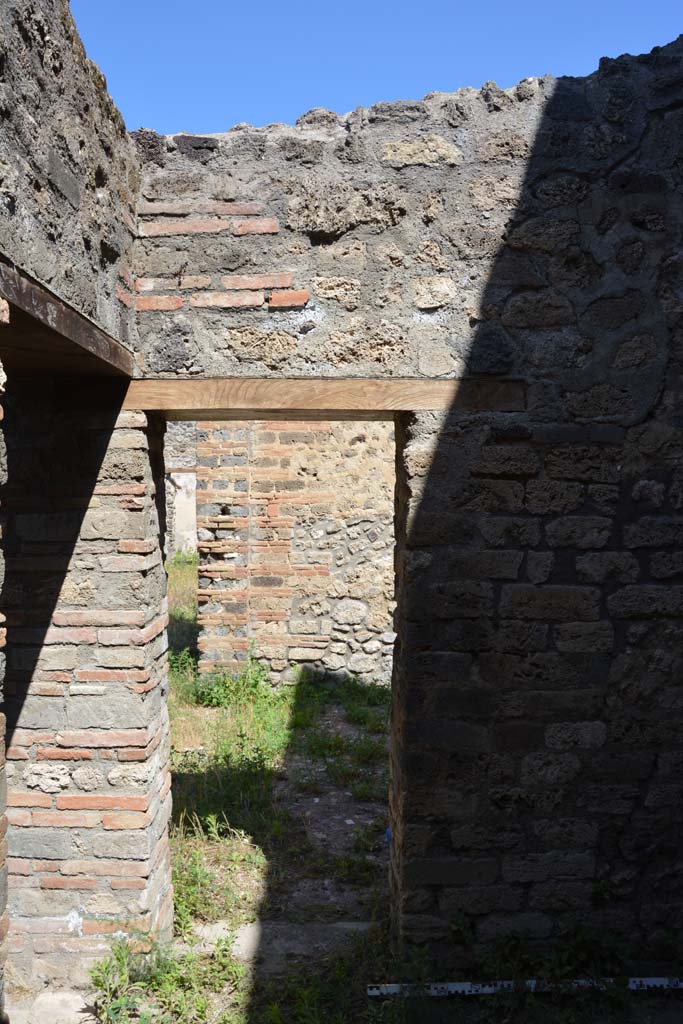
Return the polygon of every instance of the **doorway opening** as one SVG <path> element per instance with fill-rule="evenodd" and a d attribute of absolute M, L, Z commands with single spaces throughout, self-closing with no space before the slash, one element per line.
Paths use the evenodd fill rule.
<path fill-rule="evenodd" d="M 388 865 L 389 713 L 393 646 L 395 441 L 393 420 L 338 421 L 278 419 L 167 424 L 166 469 L 196 475 L 197 553 L 180 550 L 177 510 L 167 509 L 167 523 L 176 522 L 174 553 L 167 557 L 169 592 L 170 694 L 174 812 L 172 843 L 177 931 L 208 944 L 229 936 L 237 955 L 255 971 L 254 994 L 295 963 L 327 958 L 388 913 Z M 167 500 L 179 491 L 167 487 Z"/>

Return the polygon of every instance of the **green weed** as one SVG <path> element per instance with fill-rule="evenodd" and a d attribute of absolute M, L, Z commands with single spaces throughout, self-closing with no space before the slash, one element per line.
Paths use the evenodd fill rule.
<path fill-rule="evenodd" d="M 215 874 L 207 869 L 200 851 L 196 849 L 189 851 L 183 848 L 181 856 L 176 844 L 175 855 L 173 859 L 174 908 L 174 923 L 176 933 L 185 937 L 190 936 L 194 920 L 207 920 L 207 910 L 212 905 L 215 892 Z"/>
<path fill-rule="evenodd" d="M 143 1024 L 198 1024 L 207 1020 L 211 997 L 221 993 L 222 998 L 229 996 L 238 1003 L 243 1002 L 245 974 L 244 968 L 233 958 L 227 942 L 218 942 L 211 954 L 201 955 L 193 951 L 176 956 L 156 945 L 145 955 L 134 952 L 131 942 L 119 940 L 113 944 L 111 954 L 91 970 L 91 980 L 96 993 L 95 1004 L 97 1019 L 104 1024 L 127 1024 L 132 1021 Z"/>
<path fill-rule="evenodd" d="M 271 684 L 268 669 L 250 653 L 241 672 L 235 675 L 223 674 L 198 677 L 196 681 L 196 703 L 208 707 L 227 707 L 256 702 L 262 703 L 269 700 L 281 701 L 281 693 L 273 688 Z"/>
<path fill-rule="evenodd" d="M 381 819 L 376 819 L 368 824 L 354 828 L 353 833 L 354 837 L 353 846 L 354 853 L 371 853 L 381 848 L 385 840 L 385 822 Z"/>

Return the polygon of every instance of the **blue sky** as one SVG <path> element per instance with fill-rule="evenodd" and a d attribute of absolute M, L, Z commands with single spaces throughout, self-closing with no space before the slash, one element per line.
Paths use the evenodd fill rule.
<path fill-rule="evenodd" d="M 427 0 L 315 0 L 262 0 L 260 4 L 220 0 L 71 0 L 72 11 L 88 52 L 106 75 L 111 93 L 131 130 L 143 126 L 162 132 L 223 132 L 240 120 L 260 125 L 276 121 L 292 122 L 310 107 L 323 106 L 341 112 L 382 100 L 419 97 L 432 90 L 452 90 L 491 79 L 506 87 L 531 74 L 589 74 L 601 56 L 644 52 L 674 39 L 683 29 L 681 0 Z"/>

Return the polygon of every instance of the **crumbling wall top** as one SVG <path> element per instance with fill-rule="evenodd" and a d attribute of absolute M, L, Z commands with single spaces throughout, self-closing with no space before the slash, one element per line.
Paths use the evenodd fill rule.
<path fill-rule="evenodd" d="M 86 56 L 66 0 L 12 0 L 0 6 L 0 254 L 120 340 L 127 341 L 127 310 L 116 297 L 117 283 L 135 232 L 134 213 L 139 179 L 137 158 L 122 118 L 108 93 L 104 76 Z"/>
<path fill-rule="evenodd" d="M 651 325 L 660 355 L 641 398 L 655 394 L 664 356 L 661 310 L 654 310 L 658 266 L 673 254 L 680 222 L 674 152 L 683 101 L 683 39 L 643 56 L 608 59 L 588 78 L 528 79 L 505 91 L 489 81 L 478 90 L 430 94 L 421 100 L 379 104 L 343 115 L 315 108 L 293 125 L 237 126 L 223 134 L 158 136 L 148 130 L 134 134 L 144 169 L 134 263 L 140 372 L 155 376 L 459 376 L 467 373 L 549 377 L 574 391 L 589 387 L 613 357 L 614 339 L 599 331 L 600 301 L 612 310 L 610 331 L 632 321 L 631 306 Z M 634 416 L 643 414 L 638 396 L 630 403 Z M 623 246 L 635 246 L 630 262 Z"/>

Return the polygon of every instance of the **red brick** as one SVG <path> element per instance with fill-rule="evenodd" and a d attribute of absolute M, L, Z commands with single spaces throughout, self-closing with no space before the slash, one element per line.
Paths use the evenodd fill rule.
<path fill-rule="evenodd" d="M 114 682 L 137 683 L 146 682 L 150 677 L 150 673 L 148 669 L 109 669 L 105 670 L 77 670 L 74 677 L 80 682 Z"/>
<path fill-rule="evenodd" d="M 40 629 L 22 628 L 13 630 L 13 642 L 38 642 L 46 645 L 57 644 L 93 644 L 97 642 L 97 634 L 92 628 L 84 627 L 66 627 L 50 626 L 45 632 Z"/>
<path fill-rule="evenodd" d="M 183 307 L 184 301 L 182 297 L 178 296 L 169 295 L 167 296 L 139 296 L 135 301 L 135 308 L 139 311 L 170 311 L 177 310 Z"/>
<path fill-rule="evenodd" d="M 125 266 L 121 266 L 119 269 L 119 278 L 132 290 L 134 287 L 134 279 L 129 269 Z"/>
<path fill-rule="evenodd" d="M 209 276 L 197 275 L 189 275 L 181 277 L 179 287 L 181 289 L 198 289 L 209 288 L 211 285 L 211 279 Z"/>
<path fill-rule="evenodd" d="M 145 223 L 140 226 L 140 235 L 144 237 L 154 237 L 193 234 L 213 234 L 228 231 L 237 236 L 252 234 L 274 234 L 279 232 L 279 225 L 276 219 L 267 217 L 252 217 L 248 216 L 229 218 L 224 217 L 208 218 L 190 218 L 161 220 Z"/>
<path fill-rule="evenodd" d="M 29 692 L 32 695 L 48 697 L 64 697 L 64 686 L 52 683 L 41 683 L 37 682 L 30 685 Z"/>
<path fill-rule="evenodd" d="M 105 813 L 102 818 L 102 823 L 105 830 L 138 829 L 143 828 L 150 824 L 152 819 L 149 812 L 144 813 L 128 812 L 120 812 L 116 813 Z"/>
<path fill-rule="evenodd" d="M 59 862 L 48 860 L 34 860 L 32 862 L 32 872 L 40 874 L 58 872 L 59 868 Z"/>
<path fill-rule="evenodd" d="M 145 615 L 141 609 L 114 611 L 91 609 L 90 610 L 66 611 L 54 611 L 52 618 L 53 624 L 61 626 L 109 626 L 144 625 Z"/>
<path fill-rule="evenodd" d="M 33 807 L 52 808 L 52 798 L 49 794 L 39 793 L 13 792 L 9 792 L 7 796 L 7 806 L 12 807 Z"/>
<path fill-rule="evenodd" d="M 21 875 L 31 875 L 35 870 L 30 859 L 24 858 L 14 858 L 10 857 L 7 861 L 7 868 L 10 874 Z"/>
<path fill-rule="evenodd" d="M 282 309 L 287 308 L 303 308 L 308 302 L 310 295 L 309 291 L 305 289 L 299 290 L 276 291 L 272 293 L 269 299 L 269 305 L 273 308 L 278 308 Z"/>
<path fill-rule="evenodd" d="M 143 629 L 129 629 L 103 628 L 98 630 L 98 642 L 103 645 L 114 646 L 142 645 L 147 643 L 162 632 L 168 623 L 168 616 L 165 614 L 151 622 Z"/>
<path fill-rule="evenodd" d="M 147 745 L 149 736 L 148 731 L 143 729 L 121 730 L 96 730 L 81 730 L 67 731 L 57 734 L 56 739 L 57 744 L 64 747 L 106 748 Z"/>
<path fill-rule="evenodd" d="M 95 890 L 98 886 L 98 881 L 94 878 L 86 878 L 40 877 L 40 887 L 44 889 L 59 890 Z"/>
<path fill-rule="evenodd" d="M 188 218 L 179 220 L 171 219 L 145 223 L 140 226 L 140 235 L 144 237 L 154 237 L 193 234 L 212 234 L 233 230 L 233 221 L 228 219 Z"/>
<path fill-rule="evenodd" d="M 146 811 L 149 804 L 149 796 L 104 795 L 90 794 L 59 794 L 57 798 L 57 807 L 61 809 L 72 809 L 77 810 L 90 809 L 99 810 Z"/>
<path fill-rule="evenodd" d="M 37 760 L 91 760 L 93 756 L 92 750 L 78 749 L 74 749 L 46 748 L 45 747 L 37 749 Z"/>
<path fill-rule="evenodd" d="M 100 877 L 123 877 L 134 876 L 145 878 L 150 874 L 150 861 L 141 861 L 102 859 L 87 860 L 83 859 L 72 859 L 60 862 L 60 870 L 62 874 L 67 876 L 80 875 L 92 875 Z"/>
<path fill-rule="evenodd" d="M 14 746 L 9 746 L 6 751 L 6 756 L 8 760 L 29 760 L 29 753 L 23 748 Z"/>
<path fill-rule="evenodd" d="M 104 920 L 100 919 L 84 920 L 82 924 L 82 934 L 91 936 L 100 935 L 111 935 L 123 931 L 132 931 L 141 932 L 148 931 L 150 926 L 150 922 L 148 918 L 127 918 L 124 920 L 119 919 L 113 920 Z"/>
<path fill-rule="evenodd" d="M 275 234 L 279 232 L 279 222 L 274 218 L 267 218 L 257 218 L 235 219 L 233 222 L 233 234 L 238 236 L 252 234 Z"/>
<path fill-rule="evenodd" d="M 73 953 L 81 957 L 102 957 L 110 953 L 110 944 L 105 941 L 98 941 L 95 937 L 69 938 L 65 935 L 54 937 L 44 937 L 37 934 L 33 940 L 33 952 L 38 955 L 49 953 Z"/>
<path fill-rule="evenodd" d="M 197 307 L 240 308 L 255 308 L 263 305 L 265 298 L 263 291 L 236 291 L 234 292 L 206 292 L 193 295 L 190 300 L 190 306 Z"/>
<path fill-rule="evenodd" d="M 120 540 L 118 544 L 118 551 L 122 553 L 145 554 L 149 554 L 153 552 L 157 549 L 158 543 L 155 539 L 146 539 L 144 540 Z M 144 486 L 142 493 L 144 492 Z"/>
<path fill-rule="evenodd" d="M 36 743 L 43 743 L 54 742 L 55 734 L 53 731 L 45 731 L 17 728 L 12 733 L 13 742 L 16 746 L 23 747 L 29 747 Z"/>
<path fill-rule="evenodd" d="M 135 285 L 135 292 L 171 291 L 175 290 L 176 284 L 176 280 L 172 278 L 147 278 L 143 277 L 136 280 Z"/>
<path fill-rule="evenodd" d="M 131 748 L 117 751 L 118 760 L 124 762 L 137 762 L 146 761 L 152 751 L 149 746 L 142 748 Z"/>
<path fill-rule="evenodd" d="M 110 883 L 111 889 L 115 891 L 122 890 L 143 890 L 146 885 L 145 881 L 142 879 L 128 878 L 130 879 L 123 878 L 125 879 L 112 879 Z"/>
<path fill-rule="evenodd" d="M 116 496 L 125 494 L 140 495 L 144 495 L 147 490 L 145 484 L 131 483 L 119 483 L 115 484 L 95 484 L 94 493 L 98 495 L 109 495 Z"/>
<path fill-rule="evenodd" d="M 34 680 L 44 683 L 69 683 L 71 680 L 71 674 L 67 672 L 56 670 L 58 671 L 47 670 L 45 671 L 38 671 L 34 673 Z"/>
<path fill-rule="evenodd" d="M 11 808 L 11 807 L 7 809 L 7 820 L 13 825 L 23 827 L 27 827 L 31 825 L 31 811 L 27 809 Z"/>
<path fill-rule="evenodd" d="M 279 273 L 248 275 L 230 275 L 222 277 L 221 281 L 225 288 L 231 290 L 250 289 L 254 290 L 280 288 L 292 288 L 294 281 L 294 273 L 284 272 Z"/>
<path fill-rule="evenodd" d="M 135 297 L 127 291 L 119 284 L 117 283 L 115 290 L 116 296 L 122 304 L 129 308 L 133 307 L 135 301 Z"/>
<path fill-rule="evenodd" d="M 43 810 L 33 810 L 32 815 L 32 825 L 39 827 L 72 828 L 94 828 L 100 825 L 100 815 L 96 813 L 82 813 L 65 811 Z"/>

